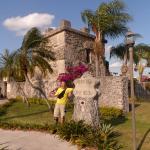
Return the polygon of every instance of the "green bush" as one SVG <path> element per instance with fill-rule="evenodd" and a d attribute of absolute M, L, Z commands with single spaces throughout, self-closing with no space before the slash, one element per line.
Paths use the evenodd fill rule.
<path fill-rule="evenodd" d="M 15 121 L 8 121 L 0 120 L 0 128 L 6 129 L 17 130 L 15 129 L 22 130 L 28 130 L 43 131 L 50 132 L 54 129 L 54 125 L 50 124 L 41 124 L 27 123 L 28 122 L 24 123 Z"/>
<path fill-rule="evenodd" d="M 101 107 L 100 110 L 100 118 L 103 120 L 108 121 L 115 120 L 121 117 L 123 117 L 123 111 L 119 109 L 111 107 Z"/>
<path fill-rule="evenodd" d="M 17 99 L 10 99 L 8 102 L 2 105 L 0 105 L 0 115 L 2 115 L 6 113 L 8 107 L 12 105 L 16 100 Z"/>
<path fill-rule="evenodd" d="M 101 124 L 101 126 L 97 128 L 94 128 L 83 123 L 85 122 L 81 121 L 77 122 L 71 121 L 67 123 L 66 123 L 62 126 L 58 126 L 57 131 L 58 129 L 57 133 L 61 138 L 71 142 L 80 146 L 81 147 L 94 147 L 99 149 L 100 150 L 105 149 L 118 150 L 122 148 L 118 143 L 117 139 L 119 135 L 117 132 L 113 131 L 113 129 L 111 125 Z"/>
<path fill-rule="evenodd" d="M 57 132 L 61 138 L 67 140 L 67 141 L 71 141 L 71 142 L 75 143 L 76 140 L 81 136 L 86 136 L 87 132 L 88 132 L 88 128 L 87 125 L 85 125 L 83 121 L 76 122 L 72 121 L 69 122 L 64 123 L 64 125 L 62 126 L 60 125 L 59 127 L 58 125 Z"/>

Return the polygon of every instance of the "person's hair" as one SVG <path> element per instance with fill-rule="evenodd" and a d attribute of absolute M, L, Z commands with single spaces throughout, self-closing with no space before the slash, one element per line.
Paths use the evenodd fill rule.
<path fill-rule="evenodd" d="M 64 83 L 66 83 L 66 87 L 69 88 L 74 88 L 75 86 L 73 82 L 74 81 L 69 80 Z"/>

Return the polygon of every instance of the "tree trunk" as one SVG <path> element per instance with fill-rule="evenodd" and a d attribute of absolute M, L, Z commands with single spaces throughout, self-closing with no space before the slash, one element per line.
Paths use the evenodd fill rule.
<path fill-rule="evenodd" d="M 126 76 L 128 71 L 127 62 L 127 50 L 124 55 L 123 62 L 123 63 L 121 67 L 121 72 L 123 76 Z"/>
<path fill-rule="evenodd" d="M 44 97 L 44 99 L 50 111 L 51 109 L 51 107 L 49 103 L 48 104 L 48 99 L 46 95 L 42 89 L 38 87 L 33 85 L 33 84 L 30 80 L 28 76 L 29 75 L 25 75 L 25 78 L 28 83 L 29 83 L 32 88 L 39 91 Z"/>
<path fill-rule="evenodd" d="M 127 50 L 124 55 L 124 65 L 128 66 L 127 65 Z"/>
<path fill-rule="evenodd" d="M 97 39 L 99 43 L 99 54 L 98 52 L 99 60 L 99 76 L 105 76 L 106 74 L 105 58 L 105 43 L 104 39 L 105 41 L 104 34 L 103 33 L 99 31 L 98 38 Z"/>
<path fill-rule="evenodd" d="M 99 77 L 99 60 L 98 55 L 94 56 L 96 57 L 95 61 L 96 73 L 96 77 Z"/>
<path fill-rule="evenodd" d="M 19 83 L 19 89 L 21 90 L 23 97 L 23 102 L 26 102 L 29 107 L 30 105 L 30 104 L 24 91 L 20 85 Z"/>

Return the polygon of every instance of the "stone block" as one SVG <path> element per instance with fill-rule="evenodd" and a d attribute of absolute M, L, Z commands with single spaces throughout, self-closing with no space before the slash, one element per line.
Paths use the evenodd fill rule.
<path fill-rule="evenodd" d="M 60 25 L 61 28 L 65 28 L 63 27 L 67 28 L 71 28 L 71 22 L 67 20 L 61 20 Z"/>

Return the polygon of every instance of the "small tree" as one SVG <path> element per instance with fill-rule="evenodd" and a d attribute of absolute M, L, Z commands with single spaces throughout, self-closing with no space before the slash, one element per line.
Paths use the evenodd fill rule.
<path fill-rule="evenodd" d="M 37 86 L 36 86 L 31 82 L 30 77 L 32 77 L 34 76 L 36 72 L 36 68 L 38 68 L 44 76 L 48 74 L 46 73 L 52 73 L 53 71 L 50 65 L 49 61 L 54 60 L 55 60 L 54 53 L 50 51 L 50 48 L 44 46 L 46 42 L 46 40 L 37 28 L 32 28 L 32 29 L 28 31 L 26 35 L 24 37 L 21 47 L 15 51 L 11 53 L 7 50 L 3 53 L 5 54 L 1 54 L 0 61 L 1 68 L 0 71 L 2 77 L 8 77 L 9 79 L 12 78 L 16 81 L 19 79 L 22 79 L 29 83 L 31 87 L 40 92 L 43 96 L 50 110 L 50 106 L 47 100 L 48 100 L 46 95 L 44 91 L 40 88 Z"/>

